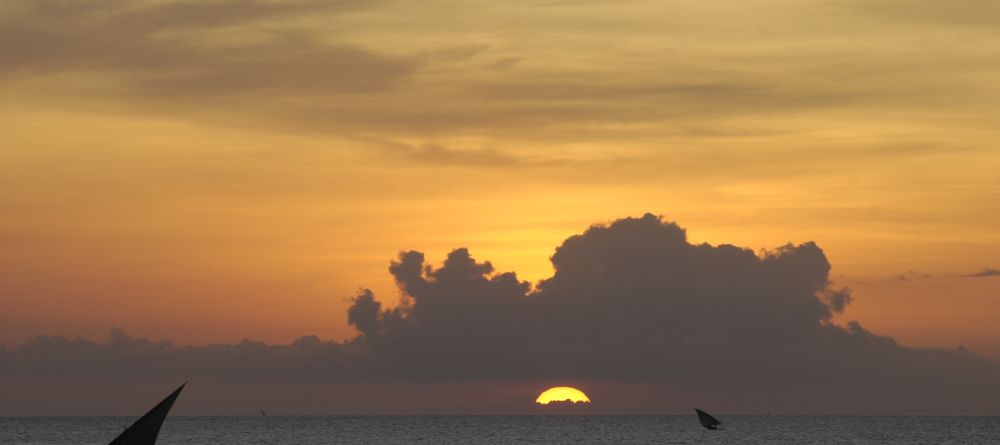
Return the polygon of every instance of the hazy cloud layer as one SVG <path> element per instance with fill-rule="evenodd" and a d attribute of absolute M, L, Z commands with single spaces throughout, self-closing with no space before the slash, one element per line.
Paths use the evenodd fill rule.
<path fill-rule="evenodd" d="M 278 382 L 408 382 L 417 386 L 434 382 L 577 381 L 651 385 L 726 400 L 718 394 L 750 394 L 804 410 L 838 409 L 851 412 L 996 413 L 1000 366 L 967 350 L 921 349 L 900 346 L 892 338 L 873 334 L 854 321 L 840 327 L 831 318 L 851 301 L 850 291 L 830 284 L 830 263 L 816 243 L 790 244 L 760 253 L 729 245 L 690 244 L 681 227 L 648 214 L 594 227 L 565 241 L 551 258 L 556 273 L 533 288 L 513 273 L 495 271 L 491 263 L 476 261 L 465 248 L 452 251 L 440 267 L 429 265 L 421 252 L 403 252 L 389 269 L 405 298 L 399 307 L 386 307 L 368 290 L 356 296 L 346 315 L 360 335 L 341 344 L 306 336 L 287 346 L 248 341 L 229 345 L 183 347 L 131 337 L 114 329 L 107 343 L 41 336 L 15 348 L 0 348 L 0 374 L 21 381 L 38 382 L 71 378 L 178 379 Z"/>

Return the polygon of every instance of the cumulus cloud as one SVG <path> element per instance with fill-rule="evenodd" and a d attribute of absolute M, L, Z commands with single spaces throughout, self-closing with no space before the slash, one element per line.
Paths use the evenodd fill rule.
<path fill-rule="evenodd" d="M 534 286 L 473 257 L 467 249 L 454 249 L 439 267 L 428 263 L 422 252 L 404 251 L 388 268 L 404 297 L 398 306 L 386 307 L 367 289 L 354 298 L 346 316 L 359 335 L 342 343 L 304 337 L 289 345 L 269 345 L 248 340 L 238 344 L 185 347 L 130 337 L 115 329 L 106 344 L 42 336 L 14 349 L 0 349 L 0 372 L 26 379 L 58 379 L 70 370 L 76 375 L 133 377 L 137 375 L 238 380 L 338 382 L 404 381 L 417 385 L 456 381 L 582 381 L 645 385 L 682 390 L 700 397 L 753 393 L 799 407 L 850 407 L 857 403 L 872 412 L 994 412 L 998 382 L 1000 366 L 964 349 L 920 349 L 901 346 L 894 339 L 869 332 L 854 320 L 843 327 L 832 321 L 852 300 L 850 289 L 834 287 L 829 278 L 830 262 L 816 243 L 789 244 L 760 252 L 729 245 L 691 244 L 680 226 L 650 214 L 593 227 L 564 241 L 551 258 L 556 273 Z"/>

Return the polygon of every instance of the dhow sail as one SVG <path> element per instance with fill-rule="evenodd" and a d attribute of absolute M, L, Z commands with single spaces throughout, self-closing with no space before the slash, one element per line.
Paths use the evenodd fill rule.
<path fill-rule="evenodd" d="M 695 409 L 698 417 L 699 421 L 704 428 L 711 430 L 716 430 L 718 425 L 721 425 L 721 422 L 709 414 L 699 409 Z"/>
<path fill-rule="evenodd" d="M 186 384 L 185 382 L 172 393 L 129 427 L 110 443 L 110 445 L 154 445 L 161 427 L 172 406 Z"/>

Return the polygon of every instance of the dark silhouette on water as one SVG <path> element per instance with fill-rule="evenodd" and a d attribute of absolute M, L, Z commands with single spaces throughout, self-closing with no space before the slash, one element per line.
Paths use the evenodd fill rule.
<path fill-rule="evenodd" d="M 185 382 L 172 393 L 129 427 L 110 443 L 110 445 L 154 445 L 161 427 L 165 419 L 173 404 L 185 386 L 187 382 Z"/>
<path fill-rule="evenodd" d="M 699 421 L 704 428 L 711 430 L 716 430 L 718 425 L 721 425 L 721 422 L 706 412 L 696 408 L 695 410 L 698 417 Z"/>
<path fill-rule="evenodd" d="M 260 410 L 261 416 L 267 416 L 266 412 L 264 410 Z"/>

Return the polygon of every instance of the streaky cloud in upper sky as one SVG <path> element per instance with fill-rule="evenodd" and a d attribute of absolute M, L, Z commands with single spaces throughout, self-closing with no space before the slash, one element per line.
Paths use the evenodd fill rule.
<path fill-rule="evenodd" d="M 983 79 L 964 77 L 959 70 L 995 69 L 978 47 L 954 46 L 931 58 L 925 50 L 897 52 L 896 45 L 920 45 L 919 36 L 897 35 L 867 9 L 841 0 L 794 2 L 779 0 L 717 4 L 690 2 L 492 2 L 304 1 L 235 0 L 192 2 L 126 0 L 67 2 L 21 0 L 7 3 L 0 24 L 0 37 L 21 44 L 5 46 L 0 57 L 9 85 L 31 75 L 26 91 L 53 94 L 37 76 L 74 75 L 80 100 L 98 97 L 163 113 L 234 124 L 230 114 L 244 115 L 243 124 L 347 135 L 365 135 L 457 143 L 451 139 L 499 139 L 501 147 L 518 142 L 557 144 L 644 140 L 652 137 L 682 140 L 771 133 L 815 133 L 816 119 L 853 110 L 852 126 L 874 117 L 890 119 L 894 126 L 907 125 L 917 108 L 945 104 L 973 111 L 992 103 L 990 97 L 969 95 Z M 863 2 L 880 11 L 949 11 L 962 9 L 935 2 L 923 8 L 903 8 L 901 2 Z M 628 52 L 606 51 L 613 41 L 633 45 Z M 500 72 L 495 67 L 514 58 L 520 62 Z M 437 14 L 444 7 L 457 8 L 454 14 Z M 979 37 L 996 44 L 994 35 Z M 848 27 L 857 35 L 842 36 Z M 962 95 L 962 105 L 951 100 Z"/>
<path fill-rule="evenodd" d="M 7 77 L 23 77 L 76 72 L 116 76 L 120 87 L 104 93 L 143 97 L 152 102 L 184 95 L 201 100 L 208 96 L 274 91 L 304 92 L 314 94 L 348 92 L 357 94 L 389 88 L 409 76 L 415 67 L 415 61 L 400 57 L 381 56 L 351 45 L 319 41 L 310 33 L 270 27 L 265 24 L 300 14 L 325 12 L 334 14 L 366 2 L 352 1 L 299 1 L 233 0 L 198 2 L 146 2 L 123 0 L 66 2 L 52 0 L 8 2 L 0 22 L 0 38 L 17 45 L 5 45 L 0 52 L 0 63 Z"/>
<path fill-rule="evenodd" d="M 987 0 L 963 0 L 947 1 L 925 0 L 912 1 L 902 0 L 873 0 L 869 1 L 855 0 L 847 0 L 842 3 L 858 10 L 870 13 L 881 18 L 926 25 L 948 26 L 959 25 L 982 26 L 993 27 L 1000 19 L 1000 4 Z"/>

